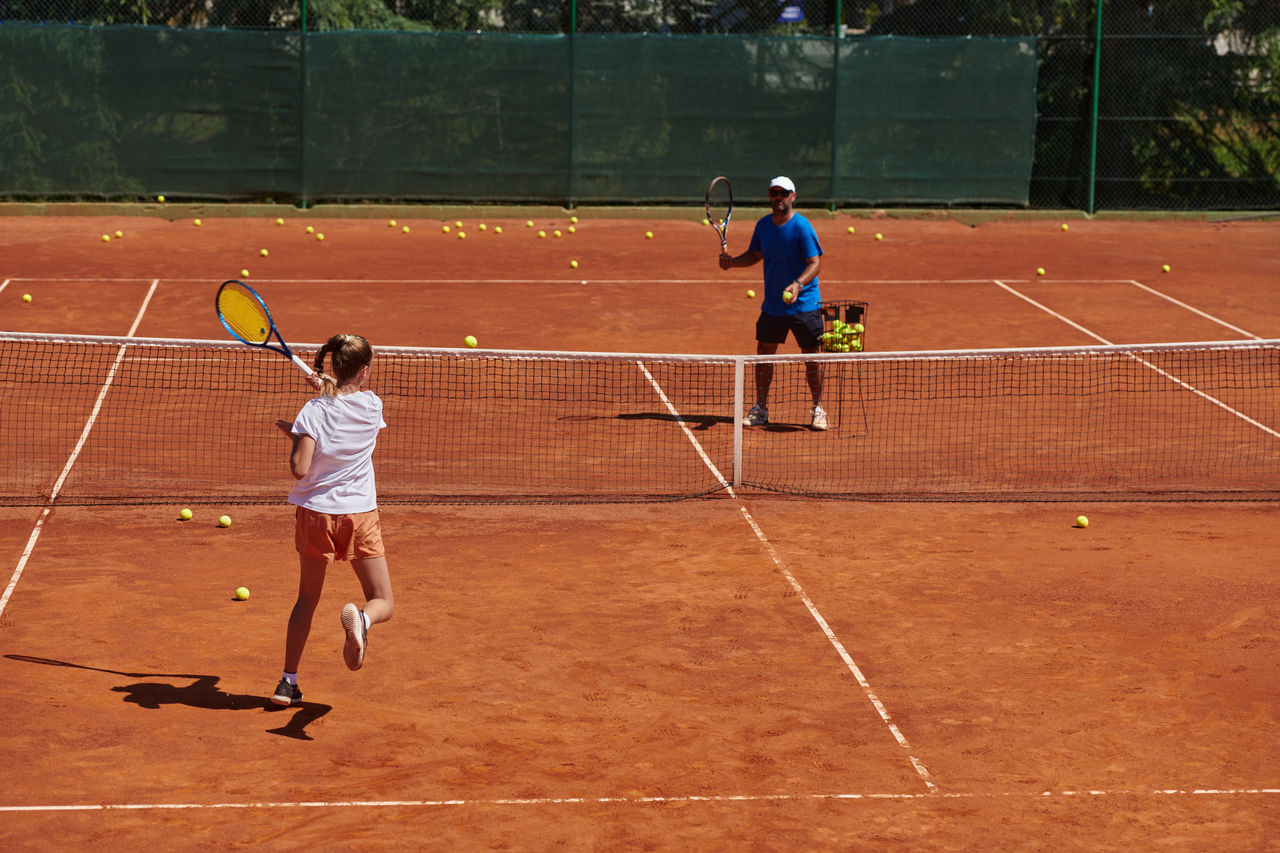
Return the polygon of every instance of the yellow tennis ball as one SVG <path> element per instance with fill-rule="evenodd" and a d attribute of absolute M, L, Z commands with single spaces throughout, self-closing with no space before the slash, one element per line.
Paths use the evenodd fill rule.
<path fill-rule="evenodd" d="M 645 234 L 645 238 L 648 239 L 653 239 L 654 234 L 650 231 L 646 231 Z"/>
<path fill-rule="evenodd" d="M 1035 273 L 1039 276 L 1044 276 L 1045 274 L 1045 269 L 1042 267 L 1038 267 Z"/>
<path fill-rule="evenodd" d="M 557 238 L 561 237 L 562 236 L 562 232 L 558 229 L 557 229 L 553 231 L 553 236 Z"/>
<path fill-rule="evenodd" d="M 240 276 L 243 278 L 248 278 L 250 274 L 248 270 L 243 268 L 240 272 Z"/>
<path fill-rule="evenodd" d="M 1087 528 L 1089 525 L 1089 520 L 1085 515 L 1081 515 L 1076 517 L 1075 522 L 1075 526 L 1081 528 Z"/>
<path fill-rule="evenodd" d="M 320 241 L 324 241 L 325 237 L 323 233 L 316 233 L 316 239 Z"/>
<path fill-rule="evenodd" d="M 250 592 L 248 588 L 244 587 L 240 587 L 235 590 L 235 598 L 241 601 L 248 600 L 250 596 Z"/>
<path fill-rule="evenodd" d="M 389 228 L 390 227 L 395 227 L 397 226 L 397 222 L 395 219 L 391 219 L 388 223 Z"/>
<path fill-rule="evenodd" d="M 410 233 L 410 226 L 406 225 L 401 227 L 402 233 L 406 234 Z"/>
<path fill-rule="evenodd" d="M 783 301 L 789 303 L 795 298 L 793 294 L 789 291 L 784 291 L 782 295 Z"/>
<path fill-rule="evenodd" d="M 883 236 L 881 233 L 877 233 L 873 236 L 875 240 L 879 241 L 883 240 Z"/>
<path fill-rule="evenodd" d="M 179 514 L 179 518 L 184 521 L 191 520 L 193 516 L 192 511 L 188 508 L 183 508 Z"/>
<path fill-rule="evenodd" d="M 28 293 L 24 293 L 22 296 L 22 301 L 25 303 L 32 303 L 32 296 Z"/>
<path fill-rule="evenodd" d="M 454 221 L 454 226 L 458 228 L 462 228 L 463 226 L 463 222 L 461 221 Z"/>
<path fill-rule="evenodd" d="M 755 291 L 752 289 L 748 289 L 746 292 L 746 296 L 749 298 L 755 298 Z"/>
<path fill-rule="evenodd" d="M 114 235 L 118 238 L 123 238 L 123 233 L 121 230 L 117 230 Z"/>
<path fill-rule="evenodd" d="M 157 198 L 157 199 L 159 203 L 164 203 L 165 201 L 165 196 L 160 194 Z"/>
<path fill-rule="evenodd" d="M 576 260 L 571 260 L 570 263 L 570 267 L 575 269 L 579 267 L 579 262 Z"/>
<path fill-rule="evenodd" d="M 547 233 L 543 230 L 539 230 L 537 233 L 539 238 L 545 238 Z"/>
<path fill-rule="evenodd" d="M 231 517 L 227 515 L 221 515 L 218 520 L 218 526 L 224 528 L 230 527 L 232 523 Z"/>
<path fill-rule="evenodd" d="M 856 230 L 854 226 L 849 226 L 847 229 L 847 233 L 852 234 L 856 233 Z"/>
<path fill-rule="evenodd" d="M 457 235 L 458 239 L 465 239 L 467 234 L 463 231 L 459 231 Z"/>
<path fill-rule="evenodd" d="M 277 218 L 275 221 L 277 226 L 281 226 L 284 225 L 284 219 L 282 218 Z"/>
<path fill-rule="evenodd" d="M 1170 272 L 1172 270 L 1171 269 L 1170 265 L 1166 264 L 1162 266 L 1162 271 L 1166 273 Z"/>
<path fill-rule="evenodd" d="M 478 230 L 484 232 L 482 231 L 487 231 L 487 225 L 484 223 L 480 223 L 478 226 Z"/>
<path fill-rule="evenodd" d="M 1062 223 L 1061 228 L 1062 231 L 1068 231 L 1070 226 L 1066 223 Z"/>
<path fill-rule="evenodd" d="M 193 220 L 193 225 L 197 227 L 198 227 L 202 225 L 202 220 L 197 218 Z"/>
<path fill-rule="evenodd" d="M 569 221 L 573 224 L 577 224 L 578 220 L 579 221 L 577 216 L 571 216 Z"/>
<path fill-rule="evenodd" d="M 443 225 L 442 228 L 442 233 L 451 233 L 451 229 L 449 225 Z"/>
<path fill-rule="evenodd" d="M 533 228 L 534 224 L 532 220 L 527 220 L 525 224 L 527 228 Z"/>
<path fill-rule="evenodd" d="M 576 226 L 572 225 L 570 225 L 567 229 L 568 233 L 572 234 L 577 232 L 576 231 Z"/>
<path fill-rule="evenodd" d="M 110 236 L 107 234 L 102 234 L 101 238 L 103 242 L 110 242 Z"/>
<path fill-rule="evenodd" d="M 501 226 L 495 226 L 494 231 L 494 233 L 499 234 L 501 234 L 503 230 Z"/>
<path fill-rule="evenodd" d="M 309 234 L 314 234 L 315 230 L 313 226 L 307 226 L 305 229 L 305 233 Z"/>
<path fill-rule="evenodd" d="M 269 255 L 269 251 L 265 248 L 262 248 L 259 253 L 262 257 L 266 257 Z"/>
<path fill-rule="evenodd" d="M 710 225 L 710 220 L 704 217 L 702 220 L 702 225 L 706 226 Z"/>
<path fill-rule="evenodd" d="M 478 344 L 476 337 L 472 335 L 467 335 L 464 339 L 464 343 L 466 347 L 471 348 L 475 348 Z"/>

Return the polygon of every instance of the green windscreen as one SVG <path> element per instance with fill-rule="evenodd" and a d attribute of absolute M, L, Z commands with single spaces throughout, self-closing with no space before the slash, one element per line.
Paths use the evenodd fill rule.
<path fill-rule="evenodd" d="M 1035 39 L 852 39 L 837 41 L 814 37 L 378 32 L 280 32 L 8 24 L 0 27 L 0 195 L 85 195 L 111 197 L 165 193 L 173 197 L 635 203 L 696 201 L 710 176 L 725 174 L 746 189 L 782 172 L 796 179 L 802 203 L 1026 203 L 1035 138 Z"/>

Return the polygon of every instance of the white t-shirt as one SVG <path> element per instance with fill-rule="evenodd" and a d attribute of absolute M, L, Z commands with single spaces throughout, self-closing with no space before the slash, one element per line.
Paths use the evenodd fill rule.
<path fill-rule="evenodd" d="M 327 514 L 353 514 L 377 509 L 376 485 L 372 457 L 379 430 L 387 426 L 382 417 L 383 402 L 370 390 L 337 396 L 320 396 L 307 402 L 294 421 L 292 433 L 312 437 L 316 443 L 309 472 L 296 482 L 289 494 L 289 503 Z"/>

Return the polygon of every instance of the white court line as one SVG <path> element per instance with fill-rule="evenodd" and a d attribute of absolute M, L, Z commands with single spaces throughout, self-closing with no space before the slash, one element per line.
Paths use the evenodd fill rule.
<path fill-rule="evenodd" d="M 706 453 L 666 394 L 641 361 L 636 363 L 696 450 L 703 462 L 726 490 L 730 497 L 738 501 L 740 512 L 763 546 L 779 571 L 786 579 L 854 677 L 898 744 L 906 751 L 909 761 L 930 792 L 937 789 L 925 765 L 915 755 L 909 743 L 847 650 L 801 585 L 782 560 L 773 545 L 733 489 Z"/>
<path fill-rule="evenodd" d="M 1211 315 L 1177 299 L 1135 280 L 1130 279 L 1128 283 L 1148 292 L 1237 333 L 1256 340 L 1263 340 L 1263 338 Z"/>
<path fill-rule="evenodd" d="M 1223 789 L 1202 788 L 1198 789 L 1097 789 L 984 793 L 931 791 L 927 793 L 827 793 L 712 795 L 563 797 L 474 799 L 226 802 L 218 803 L 145 803 L 0 806 L 0 813 L 181 810 L 367 808 L 419 808 L 572 805 L 644 805 L 651 804 L 892 800 L 905 801 L 1032 799 L 1039 801 L 1088 797 L 1146 797 L 1151 798 L 1196 797 L 1267 796 L 1280 795 L 1280 788 L 1245 788 Z"/>
<path fill-rule="evenodd" d="M 0 597 L 0 615 L 2 615 L 33 552 L 47 519 L 51 514 L 58 495 L 92 430 L 104 401 L 126 352 L 128 345 L 121 345 L 79 438 L 54 485 L 48 500 L 35 524 L 4 593 Z M 126 336 L 133 337 L 157 287 L 159 279 L 154 279 Z"/>
<path fill-rule="evenodd" d="M 1129 357 L 1188 391 L 1196 395 L 1249 424 L 1276 438 L 1280 438 L 1280 431 L 1267 426 L 1233 408 L 1224 402 L 1198 389 L 1137 355 L 1133 353 L 1124 353 Z M 1001 281 L 994 280 L 995 284 L 1043 311 L 1070 325 L 1083 333 L 1108 346 L 1114 346 L 1113 343 L 1052 309 L 1023 294 Z"/>

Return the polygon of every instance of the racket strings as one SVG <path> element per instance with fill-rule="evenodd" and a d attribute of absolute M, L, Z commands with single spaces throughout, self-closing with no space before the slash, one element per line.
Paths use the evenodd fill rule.
<path fill-rule="evenodd" d="M 259 301 L 250 294 L 231 287 L 225 287 L 220 293 L 218 299 L 218 311 L 232 332 L 243 340 L 254 343 L 265 343 L 270 335 L 270 321 Z"/>

